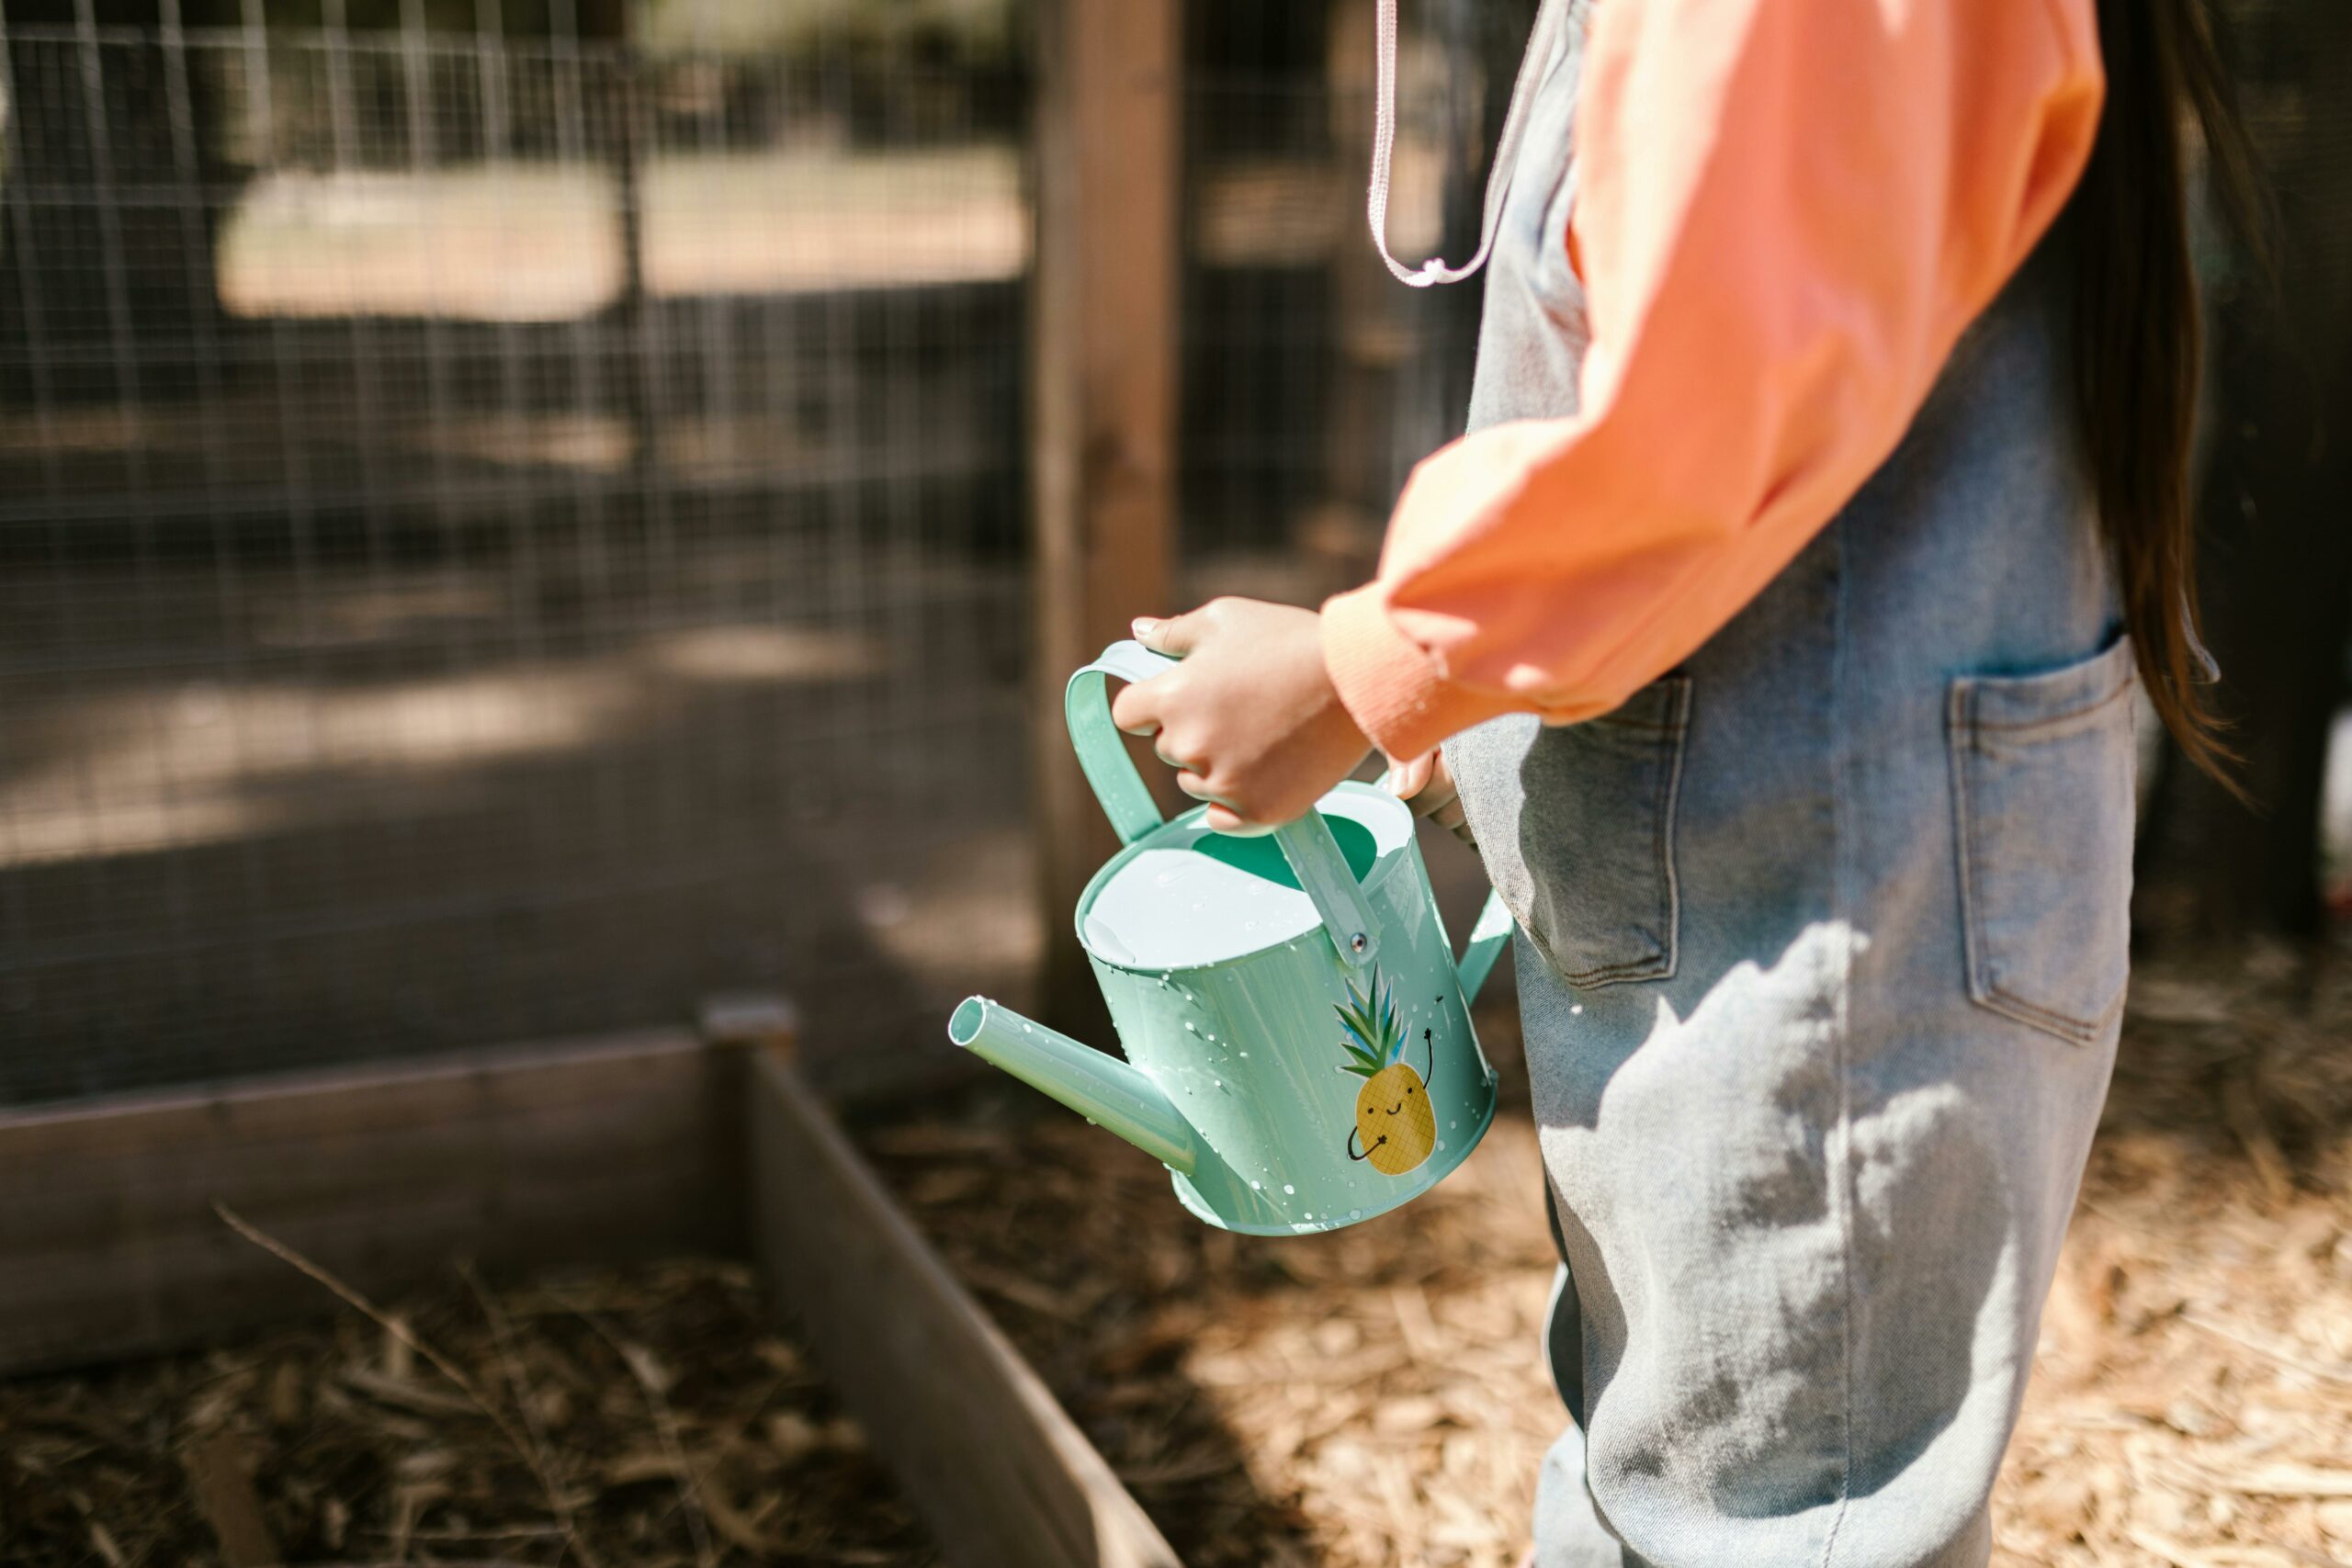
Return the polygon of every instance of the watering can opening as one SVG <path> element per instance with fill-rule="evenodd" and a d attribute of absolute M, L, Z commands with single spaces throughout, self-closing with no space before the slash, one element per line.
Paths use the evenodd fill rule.
<path fill-rule="evenodd" d="M 1194 841 L 1193 850 L 1246 874 L 1295 891 L 1304 891 L 1295 873 L 1275 840 L 1263 834 L 1240 835 L 1212 831 Z M 1338 844 L 1351 874 L 1361 884 L 1378 860 L 1380 851 L 1373 832 L 1350 817 L 1319 811 Z"/>
<path fill-rule="evenodd" d="M 1323 919 L 1277 842 L 1272 837 L 1227 835 L 1210 829 L 1195 810 L 1138 839 L 1102 870 L 1080 901 L 1077 924 L 1083 945 L 1101 960 L 1131 969 L 1182 969 L 1228 961 L 1321 932 Z M 1361 886 L 1374 886 L 1412 843 L 1410 810 L 1385 792 L 1362 784 L 1341 784 L 1317 805 L 1352 878 Z"/>

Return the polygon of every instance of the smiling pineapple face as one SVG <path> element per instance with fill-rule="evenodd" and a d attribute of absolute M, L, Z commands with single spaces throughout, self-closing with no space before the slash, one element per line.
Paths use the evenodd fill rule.
<path fill-rule="evenodd" d="M 1382 987 L 1375 968 L 1369 995 L 1349 982 L 1350 1002 L 1334 1008 L 1347 1034 L 1341 1043 L 1350 1058 L 1341 1070 L 1366 1079 L 1358 1094 L 1349 1155 L 1386 1175 L 1399 1175 L 1415 1168 L 1428 1157 L 1434 1148 L 1434 1115 L 1422 1075 L 1401 1059 L 1406 1043 L 1391 988 Z"/>
<path fill-rule="evenodd" d="M 1355 1113 L 1359 1146 L 1367 1151 L 1365 1157 L 1374 1169 L 1396 1176 L 1409 1171 L 1426 1159 L 1434 1147 L 1434 1119 L 1424 1083 L 1416 1069 L 1399 1061 L 1372 1077 L 1360 1090 Z"/>

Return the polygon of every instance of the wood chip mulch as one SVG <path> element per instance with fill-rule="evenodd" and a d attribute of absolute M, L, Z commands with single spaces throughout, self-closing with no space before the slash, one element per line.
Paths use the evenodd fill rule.
<path fill-rule="evenodd" d="M 1003 1325 L 1193 1568 L 1304 1568 L 1309 1564 L 1463 1564 L 1508 1568 L 1519 1561 L 1538 1460 L 1558 1429 L 1558 1408 L 1534 1348 L 1554 1268 L 1533 1134 L 1523 1111 L 1500 1117 L 1477 1151 L 1439 1189 L 1400 1212 L 1323 1235 L 1245 1238 L 1199 1224 L 1176 1203 L 1162 1167 L 1023 1091 L 982 1090 L 954 1114 L 866 1131 L 863 1145 L 958 1274 Z M 1508 1011 L 1479 1019 L 1480 1033 L 1502 1065 L 1510 1053 Z"/>
<path fill-rule="evenodd" d="M 798 1348 L 775 1331 L 746 1269 L 686 1261 L 487 1287 L 471 1279 L 371 1314 L 322 1301 L 333 1319 L 194 1355 L 0 1384 L 0 1558 L 15 1568 L 233 1568 L 266 1562 L 729 1568 L 737 1563 L 933 1563 L 936 1553 Z M 1005 1325 L 1193 1568 L 1510 1568 L 1521 1551 L 1536 1464 L 1562 1419 L 1534 1348 L 1552 1268 L 1532 1131 L 1518 1105 L 1444 1187 L 1403 1213 L 1322 1236 L 1257 1242 L 1204 1227 L 1175 1204 L 1159 1166 L 1020 1090 L 996 1089 L 864 1133 L 865 1145 L 956 1269 Z M 2170 966 L 2137 977 L 2122 1061 L 2046 1319 L 2035 1378 L 1996 1503 L 2002 1568 L 2315 1568 L 2352 1564 L 2352 962 L 2312 972 L 2274 953 L 2201 971 Z M 1507 1010 L 1479 1025 L 1509 1082 L 1517 1078 Z"/>
<path fill-rule="evenodd" d="M 1510 1568 L 1522 1553 L 1537 1461 L 1563 1418 L 1534 1348 L 1552 1269 L 1534 1139 L 1523 1105 L 1508 1109 L 1476 1156 L 1431 1196 L 1400 1213 L 1323 1236 L 1258 1242 L 1206 1228 L 1178 1208 L 1156 1163 L 1034 1099 L 984 1094 L 956 1111 L 869 1132 L 866 1147 L 956 1270 L 1004 1325 L 1192 1565 L 1318 1564 L 1335 1568 Z M 2202 971 L 2169 966 L 2136 976 L 2121 1063 L 2049 1309 L 2033 1382 L 1996 1503 L 2000 1568 L 2314 1568 L 2352 1564 L 2352 961 L 2341 946 L 2315 976 L 2275 953 Z M 1508 1010 L 1480 1016 L 1481 1037 L 1516 1081 Z"/>

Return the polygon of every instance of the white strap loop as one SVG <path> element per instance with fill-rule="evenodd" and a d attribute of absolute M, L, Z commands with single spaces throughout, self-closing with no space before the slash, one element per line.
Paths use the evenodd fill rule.
<path fill-rule="evenodd" d="M 1565 8 L 1560 0 L 1542 0 L 1505 118 L 1485 192 L 1480 241 L 1476 253 L 1466 265 L 1454 268 L 1436 257 L 1410 270 L 1392 255 L 1385 233 L 1396 130 L 1396 86 L 1397 43 L 1397 0 L 1376 0 L 1375 121 L 1367 207 L 1370 230 L 1382 258 L 1396 278 L 1414 288 L 1455 282 L 1475 274 L 1489 255 L 1536 86 L 1555 53 L 1555 32 Z"/>

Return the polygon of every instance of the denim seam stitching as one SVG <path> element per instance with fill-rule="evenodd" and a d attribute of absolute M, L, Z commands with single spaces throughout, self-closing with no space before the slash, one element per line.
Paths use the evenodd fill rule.
<path fill-rule="evenodd" d="M 1974 683 L 1964 678 L 1953 681 L 1949 694 L 1947 723 L 1947 751 L 1953 792 L 1956 860 L 1962 910 L 1964 984 L 1972 1000 L 1984 1005 L 1987 987 L 1983 980 L 1984 937 L 1980 928 L 1981 917 L 1975 885 L 1980 878 L 1975 863 L 1976 842 L 1969 787 L 1967 757 Z"/>
<path fill-rule="evenodd" d="M 2129 694 L 2132 686 L 2131 679 L 2120 679 L 2111 691 L 2095 700 L 2060 713 L 2011 722 L 1975 718 L 1971 727 L 1973 730 L 2017 734 L 2053 730 L 2098 715 L 2105 709 Z"/>
<path fill-rule="evenodd" d="M 1658 827 L 1658 849 L 1666 892 L 1666 953 L 1660 978 L 1672 978 L 1679 967 L 1679 891 L 1678 868 L 1674 850 L 1680 779 L 1687 752 L 1693 685 L 1690 675 L 1676 677 L 1669 708 L 1671 740 Z"/>
<path fill-rule="evenodd" d="M 1856 1292 L 1854 1256 L 1854 1184 L 1849 1045 L 1853 956 L 1852 931 L 1849 923 L 1832 1028 L 1837 1103 L 1835 1156 L 1826 1147 L 1838 1196 L 1843 1303 L 1840 1315 L 1843 1365 L 1840 1405 L 1844 1444 L 1838 1496 L 1823 1545 L 1822 1568 L 1832 1568 L 1837 1543 L 1852 1497 L 1854 1461 L 1854 1379 Z M 1849 603 L 1841 522 L 1832 524 L 1838 547 L 1834 605 L 1835 631 L 1832 649 L 1830 765 L 1834 908 L 1841 919 L 1852 910 L 1848 863 L 1851 848 L 1847 822 L 1845 718 Z"/>
<path fill-rule="evenodd" d="M 1662 954 L 1573 973 L 1562 971 L 1562 978 L 1577 988 L 1589 989 L 1635 980 L 1668 978 L 1671 975 L 1671 954 Z"/>
<path fill-rule="evenodd" d="M 2067 1014 L 2052 1011 L 2025 1000 L 2002 988 L 1988 983 L 1985 997 L 1977 999 L 1987 1009 L 2031 1026 L 2062 1035 L 2069 1043 L 2094 1044 L 2120 1010 L 2122 1000 L 2120 996 L 2102 1012 L 2098 1021 L 2085 1021 Z"/>

